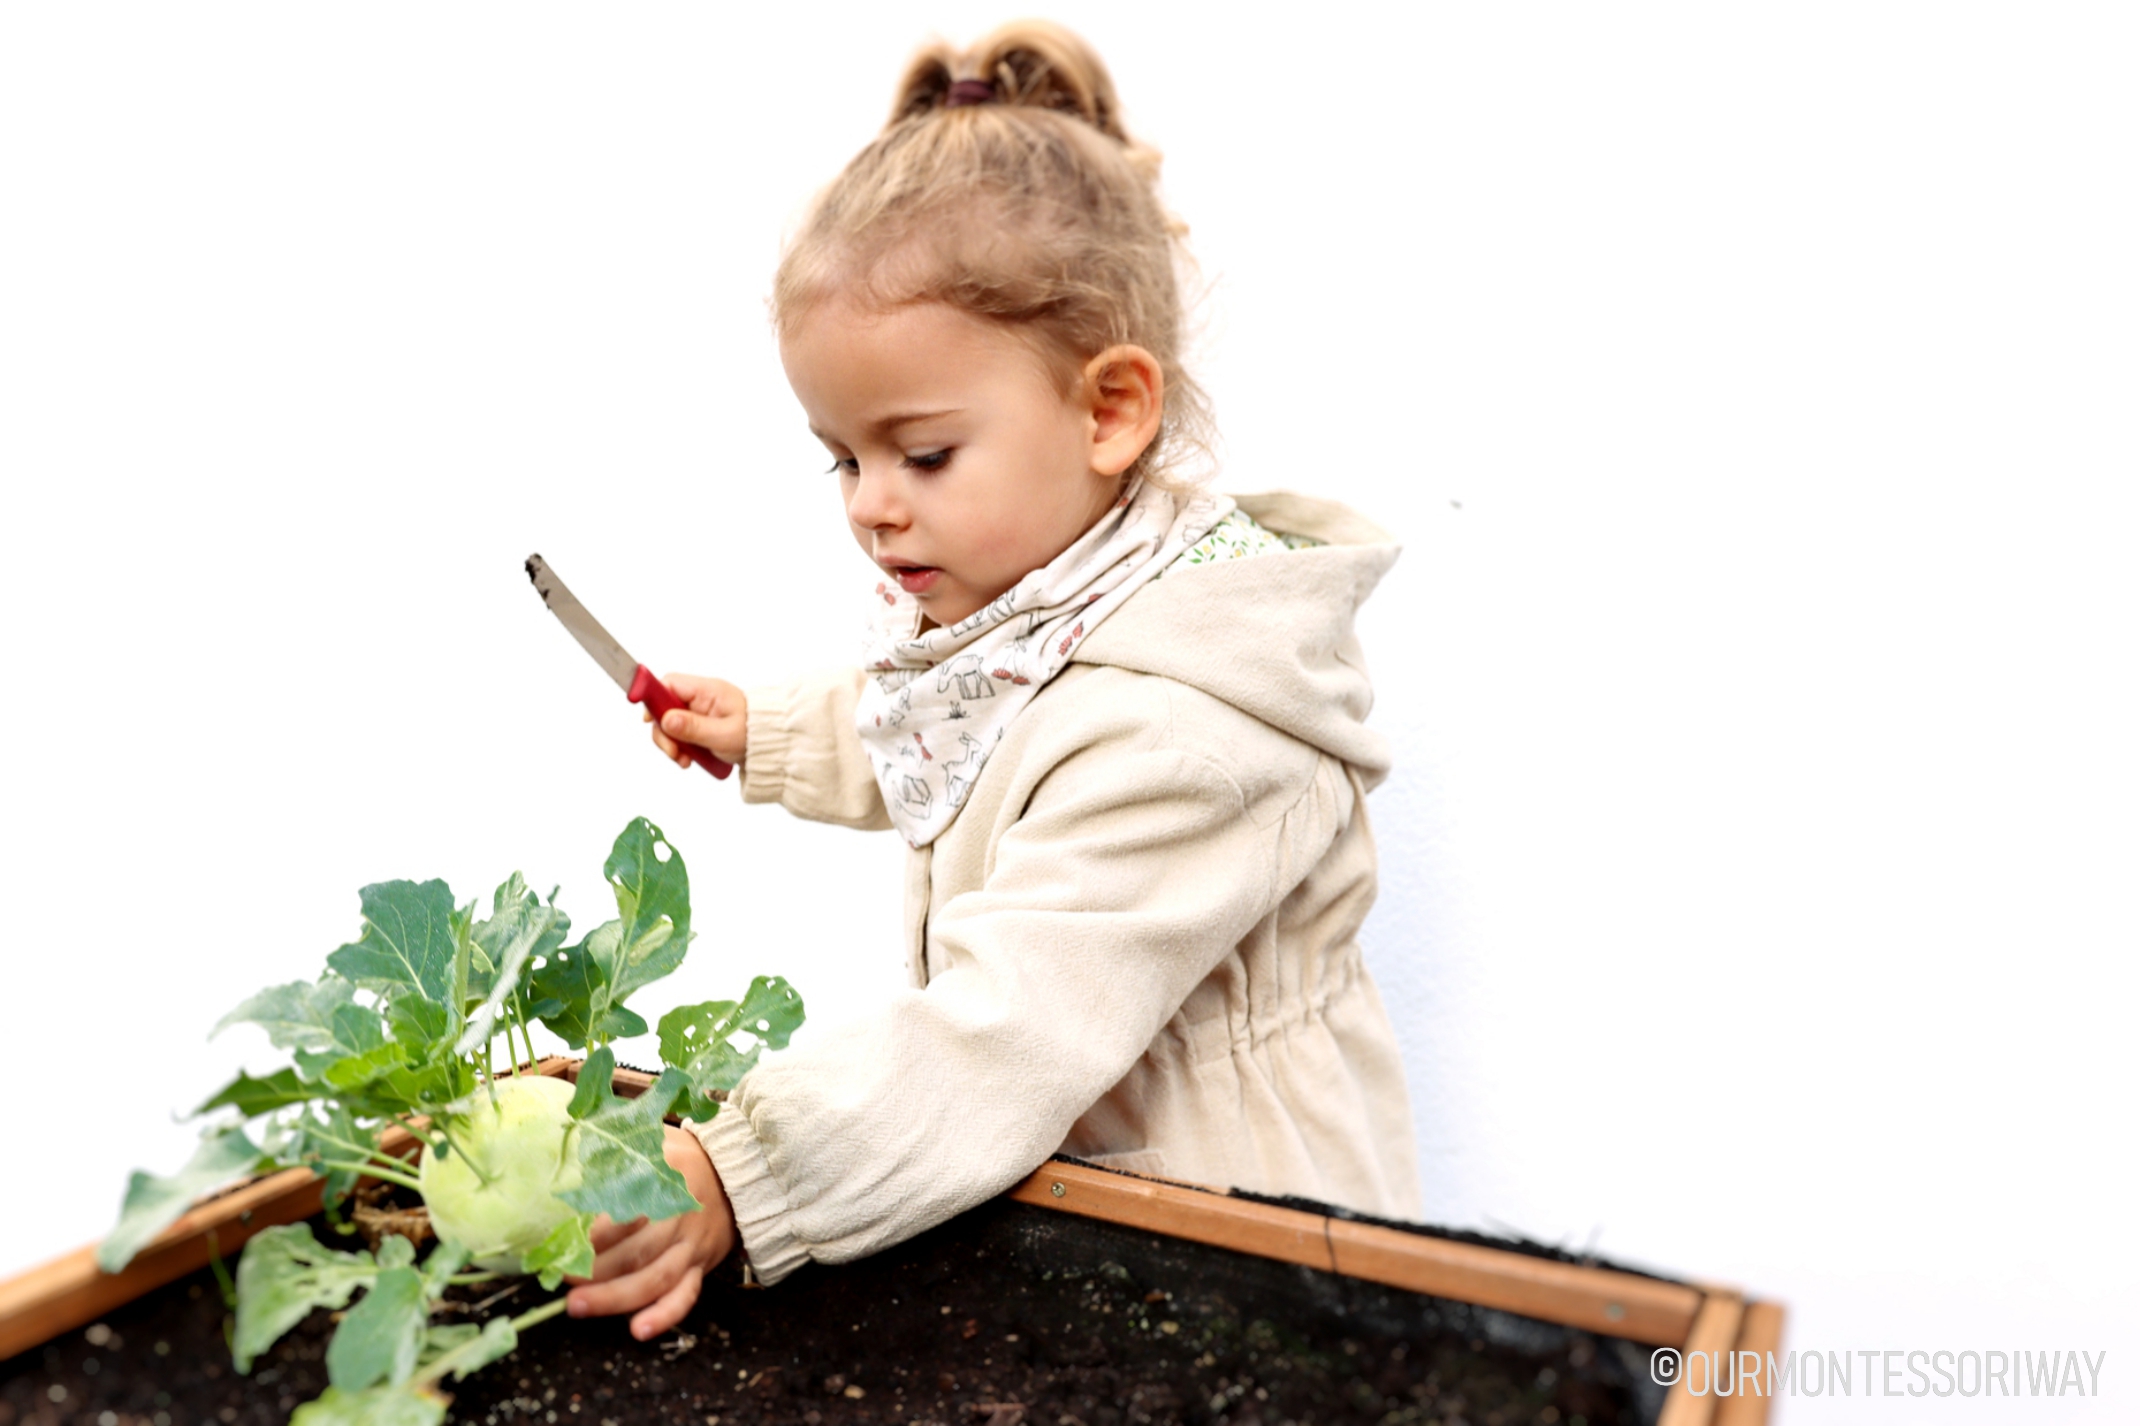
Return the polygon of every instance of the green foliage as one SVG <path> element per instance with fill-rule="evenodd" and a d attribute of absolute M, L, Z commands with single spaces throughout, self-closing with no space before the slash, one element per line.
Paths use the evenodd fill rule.
<path fill-rule="evenodd" d="M 590 1236 L 591 1214 L 581 1213 L 558 1224 L 539 1246 L 525 1254 L 521 1266 L 523 1272 L 536 1275 L 544 1290 L 554 1290 L 565 1277 L 584 1277 L 592 1272 L 596 1255 Z"/>
<path fill-rule="evenodd" d="M 334 1018 L 339 1010 L 350 1005 L 356 988 L 350 981 L 331 975 L 315 983 L 296 982 L 263 990 L 224 1016 L 211 1033 L 211 1038 L 232 1024 L 251 1023 L 262 1026 L 268 1033 L 272 1044 L 278 1049 L 321 1051 L 335 1044 Z"/>
<path fill-rule="evenodd" d="M 618 837 L 604 866 L 620 915 L 594 930 L 578 946 L 558 950 L 533 978 L 532 993 L 543 1004 L 542 1021 L 575 1049 L 646 1033 L 646 1021 L 621 1006 L 626 996 L 673 972 L 682 963 L 690 938 L 688 879 L 684 864 L 656 826 L 638 818 Z"/>
<path fill-rule="evenodd" d="M 442 1350 L 428 1364 L 442 1373 L 449 1369 L 456 1380 L 464 1378 L 475 1370 L 509 1354 L 518 1347 L 518 1335 L 514 1319 L 492 1318 L 472 1338 L 460 1337 L 456 1345 Z M 435 1336 L 442 1330 L 434 1327 L 432 1331 Z"/>
<path fill-rule="evenodd" d="M 582 1070 L 569 1111 L 579 1128 L 582 1183 L 557 1195 L 586 1213 L 605 1213 L 618 1223 L 641 1217 L 659 1220 L 695 1210 L 698 1205 L 682 1175 L 665 1161 L 663 1116 L 689 1083 L 682 1071 L 667 1067 L 649 1090 L 638 1099 L 619 1099 L 612 1089 L 614 1054 L 605 1046 L 591 1054 Z"/>
<path fill-rule="evenodd" d="M 241 1373 L 297 1322 L 318 1308 L 345 1312 L 326 1353 L 331 1388 L 291 1416 L 295 1426 L 439 1426 L 447 1403 L 433 1388 L 511 1352 L 526 1328 L 563 1310 L 560 1297 L 508 1321 L 433 1324 L 431 1314 L 452 1282 L 499 1220 L 537 1223 L 495 1266 L 535 1274 L 545 1289 L 594 1270 L 593 1217 L 664 1219 L 699 1207 L 681 1175 L 665 1161 L 665 1114 L 712 1115 L 711 1091 L 731 1089 L 767 1049 L 783 1048 L 803 1017 L 801 998 L 779 978 L 756 979 L 741 1002 L 713 1001 L 672 1011 L 660 1021 L 665 1067 L 646 1095 L 626 1100 L 613 1093 L 613 1039 L 646 1033 L 647 1024 L 625 1000 L 680 967 L 693 936 L 685 862 L 656 826 L 637 818 L 618 836 L 603 867 L 618 914 L 569 947 L 570 917 L 516 873 L 496 889 L 484 920 L 439 880 L 378 882 L 360 890 L 361 933 L 328 955 L 322 976 L 263 989 L 215 1025 L 257 1024 L 290 1062 L 265 1074 L 240 1073 L 194 1111 L 215 1121 L 188 1165 L 167 1179 L 135 1173 L 117 1225 L 98 1250 L 99 1266 L 115 1273 L 204 1193 L 260 1168 L 302 1165 L 321 1173 L 330 1209 L 365 1175 L 439 1194 L 432 1217 L 443 1241 L 420 1266 L 406 1239 L 388 1237 L 375 1254 L 326 1249 L 300 1224 L 254 1235 L 238 1264 L 233 1359 Z M 537 1019 L 589 1056 L 576 1088 L 524 1078 L 493 1081 L 500 1037 L 510 1066 Z M 420 1164 L 384 1155 L 380 1135 L 399 1123 L 424 1139 Z M 447 1182 L 482 1208 L 464 1221 L 447 1214 Z M 452 1221 L 484 1224 L 458 1234 Z"/>
<path fill-rule="evenodd" d="M 97 1259 L 100 1269 L 116 1273 L 165 1228 L 181 1216 L 197 1197 L 267 1163 L 260 1149 L 239 1129 L 228 1129 L 206 1137 L 186 1165 L 171 1177 L 157 1177 L 137 1170 L 131 1176 L 117 1225 L 99 1247 Z"/>
<path fill-rule="evenodd" d="M 382 1263 L 367 1252 L 336 1252 L 320 1246 L 307 1226 L 295 1224 L 269 1228 L 247 1242 L 237 1273 L 238 1303 L 232 1345 L 234 1364 L 241 1375 L 249 1372 L 252 1361 L 316 1308 L 342 1309 L 360 1287 L 367 1286 L 378 1274 Z M 393 1237 L 383 1244 L 380 1258 L 406 1265 L 413 1255 L 405 1238 Z"/>
<path fill-rule="evenodd" d="M 524 1022 L 528 1018 L 523 981 L 530 961 L 555 955 L 569 931 L 570 920 L 555 904 L 555 891 L 547 905 L 528 890 L 517 872 L 495 892 L 492 918 L 474 928 L 474 949 L 468 993 L 477 999 L 466 1028 L 454 1046 L 454 1054 L 467 1054 L 489 1043 L 503 1016 L 512 1015 Z"/>
<path fill-rule="evenodd" d="M 673 1009 L 659 1021 L 660 1053 L 665 1064 L 684 1069 L 690 1084 L 689 1107 L 678 1110 L 695 1119 L 711 1119 L 720 1106 L 708 1096 L 732 1089 L 756 1063 L 765 1049 L 783 1049 L 805 1017 L 801 997 L 782 977 L 755 978 L 742 1002 L 714 1001 Z M 735 1040 L 746 1040 L 747 1048 L 738 1049 Z"/>
<path fill-rule="evenodd" d="M 449 998 L 457 942 L 453 896 L 444 881 L 421 882 L 395 881 L 368 886 L 359 891 L 364 925 L 360 940 L 337 949 L 327 957 L 330 969 L 361 987 L 389 994 L 408 989 L 427 999 L 441 1003 Z"/>
<path fill-rule="evenodd" d="M 290 1426 L 439 1426 L 445 1419 L 449 1401 L 425 1388 L 383 1387 L 352 1393 L 330 1386 L 319 1399 L 299 1406 L 290 1418 Z"/>
<path fill-rule="evenodd" d="M 313 1105 L 296 1117 L 271 1122 L 264 1147 L 279 1163 L 309 1167 L 322 1175 L 325 1206 L 338 1206 L 352 1190 L 360 1174 L 350 1165 L 368 1162 L 378 1156 L 378 1128 L 361 1123 L 339 1103 L 325 1106 Z"/>
<path fill-rule="evenodd" d="M 458 1380 L 484 1365 L 508 1354 L 517 1347 L 518 1336 L 511 1319 L 494 1318 L 482 1325 L 457 1323 L 429 1328 L 419 1364 L 419 1374 L 436 1367 L 440 1376 L 449 1371 Z"/>
<path fill-rule="evenodd" d="M 196 1117 L 224 1107 L 237 1108 L 243 1118 L 251 1119 L 288 1106 L 308 1102 L 321 1096 L 322 1090 L 303 1083 L 294 1068 L 286 1067 L 265 1078 L 257 1078 L 242 1072 L 228 1085 L 194 1111 Z"/>
<path fill-rule="evenodd" d="M 300 1075 L 309 1081 L 319 1082 L 331 1068 L 348 1060 L 359 1059 L 380 1049 L 390 1043 L 377 1011 L 354 1003 L 345 1003 L 335 1007 L 322 1026 L 325 1036 L 321 1046 L 297 1049 L 293 1056 Z M 343 981 L 345 991 L 353 996 L 356 986 Z"/>
<path fill-rule="evenodd" d="M 398 1384 L 414 1374 L 429 1322 L 424 1276 L 411 1266 L 381 1267 L 369 1291 L 344 1318 L 329 1345 L 326 1360 L 331 1383 L 345 1391 L 356 1391 L 381 1383 Z M 383 1241 L 382 1250 L 407 1240 L 396 1237 Z"/>

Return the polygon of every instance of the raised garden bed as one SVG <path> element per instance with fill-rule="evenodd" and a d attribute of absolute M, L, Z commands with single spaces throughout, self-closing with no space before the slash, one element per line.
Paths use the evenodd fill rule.
<path fill-rule="evenodd" d="M 1438 1421 L 1748 1426 L 1766 1419 L 1762 1398 L 1697 1398 L 1650 1384 L 1652 1347 L 1769 1350 L 1780 1336 L 1781 1309 L 1524 1245 L 1367 1222 L 1315 1205 L 1261 1201 L 1055 1161 L 1009 1194 L 879 1256 L 837 1268 L 810 1266 L 771 1290 L 714 1280 L 680 1331 L 651 1343 L 632 1342 L 621 1319 L 550 1322 L 533 1329 L 515 1354 L 455 1386 L 456 1422 L 614 1423 L 935 1422 L 958 1426 L 1046 1423 Z M 240 1379 L 230 1369 L 209 1246 L 230 1257 L 252 1232 L 317 1211 L 317 1184 L 301 1171 L 273 1176 L 201 1205 L 122 1275 L 97 1275 L 86 1249 L 0 1287 L 0 1424 L 278 1422 L 323 1388 L 327 1313 L 318 1313 Z M 515 1296 L 486 1304 L 480 1287 L 460 1296 L 477 1314 L 522 1311 L 542 1296 L 530 1280 Z M 619 1094 L 645 1082 L 620 1071 Z"/>

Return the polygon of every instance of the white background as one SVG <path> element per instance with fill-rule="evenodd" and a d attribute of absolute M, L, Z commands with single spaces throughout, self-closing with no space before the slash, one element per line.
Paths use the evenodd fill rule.
<path fill-rule="evenodd" d="M 1202 369 L 1219 402 L 1229 489 L 1296 487 L 1354 502 L 1409 546 L 1364 619 L 1398 771 L 1373 801 L 1386 876 L 1369 943 L 1407 1051 L 1431 1219 L 1536 1237 L 1784 1299 L 1799 1347 L 2108 1351 L 2094 1402 L 1787 1402 L 1783 1421 L 2129 1420 L 2140 1395 L 2132 1208 L 2140 611 L 2140 224 L 2136 22 L 2118 5 L 1497 6 L 1389 12 L 1332 4 L 1286 25 L 1255 11 L 1089 4 L 1063 12 L 1113 64 L 1133 127 L 1159 145 L 1209 283 Z M 517 866 L 593 925 L 608 840 L 640 812 L 667 828 L 695 873 L 703 937 L 650 1009 L 787 973 L 821 1025 L 860 1014 L 897 982 L 897 843 L 793 822 L 655 758 L 627 705 L 541 610 L 519 567 L 538 548 L 638 655 L 657 665 L 762 681 L 847 656 L 866 579 L 776 361 L 761 306 L 782 234 L 812 191 L 876 130 L 901 60 L 931 30 L 969 39 L 1006 15 L 993 7 L 880 3 L 801 6 L 12 6 L 0 12 L 0 678 L 8 1173 L 0 1176 L 0 1274 L 100 1235 L 131 1167 L 175 1168 L 192 1137 L 174 1118 L 239 1066 L 274 1062 L 250 1030 L 203 1043 L 220 1012 L 259 986 L 308 976 L 353 931 L 360 883 L 437 875 L 475 897 Z"/>

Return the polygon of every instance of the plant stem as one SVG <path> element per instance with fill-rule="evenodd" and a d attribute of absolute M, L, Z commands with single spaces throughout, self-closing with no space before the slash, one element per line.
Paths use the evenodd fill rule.
<path fill-rule="evenodd" d="M 406 1171 L 407 1166 L 405 1162 L 386 1153 L 374 1144 L 367 1145 L 340 1138 L 314 1129 L 313 1136 L 325 1142 L 351 1151 L 378 1162 L 395 1171 Z"/>
<path fill-rule="evenodd" d="M 412 1175 L 386 1167 L 374 1161 L 357 1161 L 334 1159 L 321 1159 L 322 1167 L 345 1169 L 408 1188 L 421 1192 L 420 1182 Z"/>
<path fill-rule="evenodd" d="M 495 1183 L 493 1176 L 485 1172 L 482 1166 L 468 1155 L 441 1119 L 434 1119 L 433 1123 L 454 1154 L 462 1160 L 485 1188 L 493 1187 Z"/>
<path fill-rule="evenodd" d="M 563 1313 L 566 1309 L 569 1295 L 562 1295 L 513 1319 L 512 1324 L 517 1333 Z"/>
<path fill-rule="evenodd" d="M 217 1233 L 211 1229 L 204 1234 L 209 1254 L 209 1263 L 214 1273 L 226 1308 L 235 1311 L 238 1304 L 236 1287 L 231 1274 L 223 1261 Z"/>
<path fill-rule="evenodd" d="M 426 1128 L 420 1127 L 405 1115 L 394 1114 L 390 1116 L 393 1121 L 421 1143 L 427 1146 L 435 1146 L 439 1137 Z"/>
<path fill-rule="evenodd" d="M 513 1003 L 513 1021 L 518 1024 L 527 1053 L 526 1063 L 531 1070 L 535 1062 L 531 1032 L 525 1018 L 524 1008 L 516 997 Z M 521 1061 L 515 1053 L 515 1076 L 521 1073 Z M 508 1040 L 510 1045 L 511 1033 L 509 1027 Z"/>
<path fill-rule="evenodd" d="M 452 1370 L 457 1359 L 470 1354 L 482 1339 L 476 1338 L 442 1355 L 409 1380 L 409 1385 L 416 1387 L 427 1386 L 440 1380 Z M 516 1336 L 527 1329 L 562 1313 L 567 1306 L 567 1296 L 561 1296 L 510 1321 Z"/>
<path fill-rule="evenodd" d="M 472 1272 L 456 1274 L 448 1279 L 450 1284 L 458 1286 L 477 1285 L 501 1278 L 504 1274 L 493 1272 Z"/>

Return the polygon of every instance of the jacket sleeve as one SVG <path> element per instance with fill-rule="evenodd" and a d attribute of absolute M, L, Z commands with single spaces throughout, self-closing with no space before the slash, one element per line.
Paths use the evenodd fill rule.
<path fill-rule="evenodd" d="M 777 802 L 798 817 L 868 830 L 886 830 L 892 826 L 877 782 L 855 728 L 855 714 L 865 672 L 845 667 L 816 674 L 790 685 L 748 689 L 746 752 L 741 772 L 741 792 L 746 803 Z"/>
<path fill-rule="evenodd" d="M 717 1119 L 695 1127 L 721 1175 L 756 1274 L 773 1282 L 807 1260 L 846 1261 L 885 1248 L 1004 1191 L 1055 1152 L 1079 1117 L 1122 1079 L 1190 993 L 1318 857 L 1336 833 L 1326 801 L 1300 792 L 1291 806 L 1247 808 L 1241 787 L 1214 761 L 1174 747 L 1091 746 L 1055 767 L 999 839 L 986 884 L 938 908 L 929 927 L 931 983 L 901 994 L 876 1014 L 761 1064 L 742 1081 Z"/>

